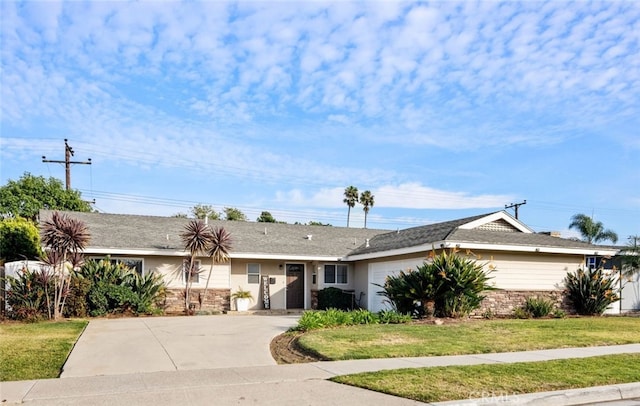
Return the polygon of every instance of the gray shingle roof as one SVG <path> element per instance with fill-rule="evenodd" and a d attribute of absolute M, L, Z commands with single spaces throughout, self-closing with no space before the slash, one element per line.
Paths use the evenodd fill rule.
<path fill-rule="evenodd" d="M 518 245 L 532 247 L 573 248 L 580 249 L 595 249 L 599 247 L 580 241 L 560 238 L 538 233 L 495 231 L 476 229 L 463 229 L 458 227 L 493 214 L 486 214 L 418 227 L 377 235 L 370 240 L 369 246 L 363 245 L 351 252 L 350 256 L 383 252 L 424 245 L 443 241 L 503 245 Z"/>
<path fill-rule="evenodd" d="M 368 247 L 363 245 L 351 252 L 351 255 L 356 255 L 400 249 L 426 244 L 433 242 L 445 240 L 451 232 L 461 225 L 474 221 L 486 216 L 486 214 L 423 226 L 420 226 L 378 235 L 372 238 Z"/>
<path fill-rule="evenodd" d="M 533 247 L 575 248 L 578 249 L 591 249 L 598 247 L 585 242 L 574 240 L 551 236 L 546 234 L 536 233 L 507 232 L 460 229 L 456 229 L 451 233 L 447 239 L 457 242 L 464 242 L 507 245 L 517 245 Z"/>
<path fill-rule="evenodd" d="M 229 231 L 233 239 L 232 254 L 243 254 L 296 256 L 343 257 L 368 239 L 389 230 L 379 230 L 321 226 L 312 226 L 285 224 L 230 221 L 208 221 L 211 226 L 222 226 Z M 91 252 L 91 248 L 128 250 L 150 250 L 169 253 L 184 250 L 180 236 L 190 219 L 150 216 L 95 213 L 65 212 L 63 213 L 87 223 L 91 237 L 87 252 Z M 41 211 L 40 217 L 43 222 L 51 216 L 52 211 Z"/>

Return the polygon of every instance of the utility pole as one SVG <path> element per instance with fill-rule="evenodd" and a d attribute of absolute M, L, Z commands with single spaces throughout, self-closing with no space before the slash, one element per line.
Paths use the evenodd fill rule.
<path fill-rule="evenodd" d="M 50 160 L 46 159 L 46 156 L 42 156 L 42 163 L 61 163 L 65 164 L 66 180 L 66 190 L 71 190 L 71 164 L 81 164 L 92 165 L 91 158 L 86 161 L 72 161 L 71 158 L 74 154 L 73 150 L 68 144 L 68 140 L 64 138 L 65 146 L 65 157 L 64 161 L 60 160 Z"/>
<path fill-rule="evenodd" d="M 523 202 L 514 204 L 512 203 L 509 205 L 505 205 L 505 209 L 514 208 L 515 212 L 515 218 L 518 219 L 518 211 L 519 207 L 526 204 L 527 203 L 525 199 Z"/>

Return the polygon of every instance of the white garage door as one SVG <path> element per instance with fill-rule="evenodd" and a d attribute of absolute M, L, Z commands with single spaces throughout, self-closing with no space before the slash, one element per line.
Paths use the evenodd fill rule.
<path fill-rule="evenodd" d="M 391 306 L 386 302 L 384 297 L 377 293 L 383 289 L 375 284 L 384 285 L 387 276 L 398 274 L 400 270 L 414 269 L 423 263 L 423 258 L 418 259 L 373 263 L 369 264 L 368 273 L 368 290 L 367 294 L 368 300 L 368 309 L 372 312 L 378 312 L 382 310 L 386 310 L 391 309 Z"/>

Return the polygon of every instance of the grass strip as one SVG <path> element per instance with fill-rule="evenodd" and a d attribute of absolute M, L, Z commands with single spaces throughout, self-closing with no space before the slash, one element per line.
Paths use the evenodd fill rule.
<path fill-rule="evenodd" d="M 574 359 L 506 364 L 497 364 L 407 369 L 375 372 L 334 377 L 333 381 L 423 402 L 434 402 L 477 398 L 506 399 L 512 395 L 634 382 L 640 381 L 640 354 L 619 354 L 578 359 Z"/>
<path fill-rule="evenodd" d="M 312 351 L 332 360 L 405 357 L 452 355 L 519 351 L 560 348 L 627 344 L 640 342 L 640 317 L 581 317 L 579 318 L 527 320 L 502 319 L 498 320 L 471 320 L 442 325 L 422 324 L 374 325 L 361 325 L 311 331 L 302 335 L 299 340 L 299 345 L 306 350 Z"/>
<path fill-rule="evenodd" d="M 67 320 L 58 322 L 18 323 L 6 322 L 0 324 L 0 381 L 9 381 L 54 378 L 59 376 L 62 368 L 72 348 L 87 324 L 87 320 Z"/>

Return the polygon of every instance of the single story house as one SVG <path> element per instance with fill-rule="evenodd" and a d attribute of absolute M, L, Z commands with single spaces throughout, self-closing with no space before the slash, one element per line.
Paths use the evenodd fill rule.
<path fill-rule="evenodd" d="M 208 221 L 212 227 L 224 227 L 234 239 L 229 262 L 215 265 L 207 256 L 199 258 L 202 272 L 193 282 L 193 298 L 202 293 L 207 279 L 211 273 L 207 296 L 203 300 L 203 309 L 226 311 L 235 309 L 228 297 L 239 288 L 251 291 L 254 298 L 252 309 L 309 309 L 315 306 L 318 291 L 328 286 L 352 291 L 359 305 L 372 311 L 378 311 L 389 306 L 377 292 L 387 276 L 419 265 L 433 252 L 453 249 L 477 259 L 493 270 L 493 282 L 499 290 L 489 292 L 480 312 L 490 311 L 495 314 L 509 314 L 528 297 L 533 295 L 549 297 L 562 304 L 562 282 L 567 272 L 583 267 L 590 256 L 615 256 L 616 249 L 553 236 L 548 233 L 537 233 L 504 211 L 491 213 L 434 224 L 393 231 L 338 227 L 231 221 Z M 190 219 L 134 215 L 64 212 L 69 216 L 86 222 L 92 239 L 84 252 L 87 258 L 101 258 L 110 256 L 112 260 L 124 262 L 141 273 L 154 272 L 162 275 L 170 293 L 167 300 L 167 310 L 179 311 L 182 307 L 181 293 L 185 284 L 184 260 L 188 255 L 179 236 Z M 51 211 L 41 211 L 41 222 L 51 216 Z"/>

